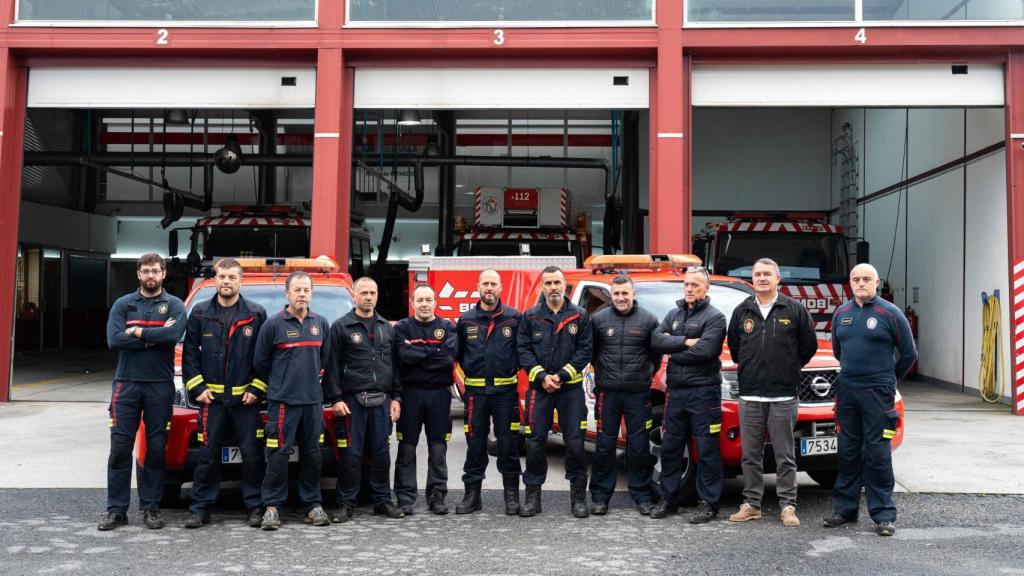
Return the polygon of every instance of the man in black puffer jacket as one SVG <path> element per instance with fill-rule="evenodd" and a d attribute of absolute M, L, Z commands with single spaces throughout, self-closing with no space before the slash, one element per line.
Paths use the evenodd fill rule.
<path fill-rule="evenodd" d="M 627 434 L 627 475 L 630 495 L 642 515 L 650 515 L 652 508 L 652 470 L 650 454 L 649 435 L 652 424 L 650 390 L 653 374 L 660 365 L 661 355 L 652 353 L 650 345 L 651 336 L 658 326 L 658 320 L 653 314 L 636 303 L 633 283 L 628 276 L 618 276 L 611 283 L 612 305 L 600 310 L 592 316 L 597 432 L 597 442 L 590 485 L 592 504 L 590 510 L 595 515 L 606 515 L 616 480 L 616 449 L 621 420 L 625 418 Z"/>
<path fill-rule="evenodd" d="M 721 425 L 721 365 L 720 356 L 726 332 L 725 316 L 710 304 L 709 290 L 710 284 L 706 270 L 701 267 L 688 268 L 684 281 L 684 299 L 677 301 L 677 308 L 669 312 L 652 338 L 652 346 L 655 352 L 670 354 L 666 379 L 666 397 L 662 428 L 663 441 L 661 491 L 662 499 L 651 514 L 652 518 L 663 518 L 675 512 L 678 505 L 683 456 L 689 437 L 693 435 L 698 452 L 696 487 L 699 500 L 696 512 L 690 516 L 689 522 L 695 524 L 706 523 L 717 516 L 722 487 L 723 472 L 719 444 Z"/>

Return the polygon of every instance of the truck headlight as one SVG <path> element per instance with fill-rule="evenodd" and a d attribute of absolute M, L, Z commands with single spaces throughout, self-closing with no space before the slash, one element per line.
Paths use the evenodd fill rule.
<path fill-rule="evenodd" d="M 724 400 L 735 400 L 739 398 L 738 376 L 736 370 L 722 370 L 721 397 Z"/>

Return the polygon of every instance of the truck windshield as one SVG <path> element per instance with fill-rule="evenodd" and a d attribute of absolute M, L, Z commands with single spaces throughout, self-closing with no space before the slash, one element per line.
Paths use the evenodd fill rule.
<path fill-rule="evenodd" d="M 309 228 L 300 226 L 282 227 L 262 227 L 254 228 L 238 226 L 239 227 L 214 227 L 210 229 L 208 237 L 205 241 L 204 250 L 206 259 L 229 255 L 237 257 L 306 257 L 309 252 Z"/>
<path fill-rule="evenodd" d="M 531 256 L 577 256 L 574 247 L 574 243 L 565 240 L 555 241 L 540 241 L 534 240 L 526 241 L 504 240 L 470 240 L 461 242 L 458 248 L 458 255 L 463 256 L 520 256 L 520 243 L 529 243 Z"/>
<path fill-rule="evenodd" d="M 310 307 L 313 312 L 323 316 L 331 323 L 352 309 L 353 303 L 350 293 L 345 287 L 336 285 L 323 285 L 314 287 L 313 299 Z M 268 314 L 272 314 L 281 310 L 287 305 L 283 284 L 268 284 L 244 285 L 240 288 L 242 296 L 261 305 L 267 310 Z M 197 291 L 188 304 L 189 315 L 196 304 L 210 299 L 215 296 L 215 288 L 211 286 L 205 286 Z"/>
<path fill-rule="evenodd" d="M 682 280 L 675 282 L 671 281 L 655 282 L 634 282 L 638 304 L 651 312 L 661 321 L 667 316 L 668 312 L 676 308 L 676 302 L 683 298 L 683 284 Z M 754 292 L 741 284 L 735 283 L 729 286 L 714 283 L 710 288 L 708 294 L 712 305 L 724 314 L 727 322 L 731 318 L 734 308 Z"/>
<path fill-rule="evenodd" d="M 753 263 L 759 258 L 766 257 L 773 259 L 779 264 L 783 284 L 818 283 L 844 283 L 848 272 L 844 236 L 837 234 L 759 232 L 724 232 L 719 236 L 717 248 L 715 273 L 747 279 L 751 279 Z"/>

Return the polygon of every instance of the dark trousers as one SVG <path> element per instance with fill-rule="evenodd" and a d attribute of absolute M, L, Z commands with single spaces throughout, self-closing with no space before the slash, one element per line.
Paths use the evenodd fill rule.
<path fill-rule="evenodd" d="M 425 432 L 428 450 L 428 461 L 426 490 L 428 495 L 438 492 L 443 496 L 447 494 L 448 475 L 446 458 L 447 444 L 451 437 L 452 421 L 450 408 L 452 396 L 448 388 L 421 388 L 406 386 L 402 393 L 401 415 L 397 423 L 398 452 L 395 465 L 394 488 L 399 505 L 410 505 L 415 502 L 417 494 L 416 461 L 416 450 L 421 429 Z"/>
<path fill-rule="evenodd" d="M 267 465 L 262 490 L 262 499 L 264 506 L 280 507 L 286 502 L 288 494 L 288 475 L 289 459 L 298 445 L 299 455 L 299 476 L 297 484 L 300 505 L 305 513 L 321 504 L 320 482 L 322 465 L 321 444 L 323 440 L 323 410 L 320 404 L 302 405 L 293 405 L 269 401 L 268 406 L 268 420 L 266 424 Z"/>
<path fill-rule="evenodd" d="M 351 413 L 347 416 L 335 419 L 338 454 L 338 465 L 336 489 L 336 501 L 339 506 L 355 507 L 362 478 L 362 466 L 364 451 L 368 452 L 370 461 L 370 476 L 369 481 L 374 505 L 382 505 L 390 500 L 389 470 L 390 466 L 389 438 L 392 428 L 389 400 L 376 407 L 365 407 L 360 404 L 354 395 L 345 395 L 343 399 Z"/>
<path fill-rule="evenodd" d="M 620 390 L 596 390 L 595 414 L 597 419 L 597 440 L 590 483 L 592 501 L 608 503 L 615 489 L 617 466 L 617 444 L 621 421 L 625 419 L 626 432 L 627 478 L 630 497 L 638 504 L 651 501 L 652 466 L 649 435 L 652 424 L 651 406 L 648 391 L 635 392 Z"/>
<path fill-rule="evenodd" d="M 125 512 L 129 509 L 134 444 L 140 421 L 145 425 L 146 452 L 144 461 L 137 478 L 140 509 L 145 510 L 157 509 L 163 493 L 165 446 L 171 421 L 174 386 L 173 381 L 155 382 L 114 381 L 109 408 L 110 446 L 107 468 L 108 493 L 107 510 L 113 512 Z"/>
<path fill-rule="evenodd" d="M 670 502 L 677 503 L 683 469 L 684 455 L 689 439 L 693 438 L 697 450 L 696 469 L 696 490 L 699 499 L 708 503 L 714 510 L 718 510 L 722 490 L 723 472 L 719 441 L 721 425 L 721 392 L 718 386 L 700 386 L 671 388 L 667 392 L 662 427 L 663 447 L 662 458 L 661 497 Z M 690 454 L 691 463 L 694 455 Z"/>
<path fill-rule="evenodd" d="M 198 415 L 199 438 L 201 446 L 193 478 L 190 509 L 194 514 L 209 510 L 216 500 L 220 490 L 220 471 L 225 441 L 233 434 L 235 443 L 242 459 L 242 495 L 246 507 L 252 509 L 261 506 L 261 487 L 266 466 L 261 439 L 264 433 L 260 417 L 260 407 L 258 403 L 250 406 L 238 405 L 226 406 L 219 401 L 200 407 Z"/>
<path fill-rule="evenodd" d="M 519 417 L 518 394 L 513 390 L 492 395 L 468 393 L 465 398 L 464 429 L 467 445 L 467 453 L 462 481 L 466 484 L 483 481 L 488 463 L 487 444 L 490 428 L 492 421 L 498 448 L 497 469 L 502 476 L 513 475 L 518 477 L 521 473 L 517 439 L 520 427 Z"/>
<path fill-rule="evenodd" d="M 868 511 L 874 522 L 895 521 L 897 514 L 892 495 L 895 483 L 891 459 L 891 439 L 895 433 L 900 416 L 894 406 L 895 390 L 891 385 L 860 388 L 841 387 L 837 393 L 836 410 L 838 429 L 838 474 L 833 493 L 834 511 L 847 519 L 855 519 L 858 515 L 861 488 L 864 488 Z"/>
<path fill-rule="evenodd" d="M 557 409 L 559 417 L 559 426 L 567 451 L 565 463 L 566 477 L 570 482 L 587 481 L 587 470 L 584 449 L 584 435 L 587 424 L 587 412 L 582 388 L 580 384 L 563 384 L 561 389 L 553 393 L 531 387 L 526 393 L 525 424 L 528 438 L 527 443 L 526 470 L 522 477 L 525 485 L 541 485 L 545 482 L 548 467 L 546 450 L 548 435 L 553 423 L 553 413 Z"/>

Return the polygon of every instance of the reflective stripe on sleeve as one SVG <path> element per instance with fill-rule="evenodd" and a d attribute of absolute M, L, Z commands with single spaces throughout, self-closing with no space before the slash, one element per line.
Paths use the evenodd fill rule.
<path fill-rule="evenodd" d="M 203 379 L 202 375 L 197 375 L 189 380 L 186 384 L 186 388 L 189 392 L 198 386 L 203 383 Z"/>
<path fill-rule="evenodd" d="M 539 373 L 543 372 L 543 367 L 539 365 L 535 365 L 530 371 L 528 375 L 528 380 L 532 381 L 536 378 Z"/>

